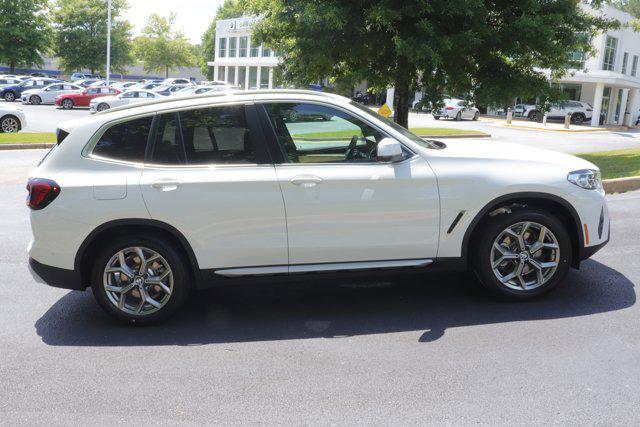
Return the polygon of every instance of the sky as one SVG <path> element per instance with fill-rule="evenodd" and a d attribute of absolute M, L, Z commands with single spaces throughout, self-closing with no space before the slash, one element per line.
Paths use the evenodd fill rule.
<path fill-rule="evenodd" d="M 139 35 L 149 15 L 155 13 L 165 16 L 172 12 L 176 12 L 176 25 L 192 43 L 200 43 L 202 34 L 205 32 L 215 15 L 216 9 L 224 0 L 128 0 L 129 8 L 125 15 L 134 28 L 134 36 Z"/>

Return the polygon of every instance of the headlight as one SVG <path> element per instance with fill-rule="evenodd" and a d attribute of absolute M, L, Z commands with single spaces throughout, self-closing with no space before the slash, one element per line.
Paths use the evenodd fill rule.
<path fill-rule="evenodd" d="M 602 184 L 601 174 L 599 170 L 586 169 L 570 172 L 567 177 L 567 179 L 570 182 L 582 188 L 591 190 L 602 189 Z"/>

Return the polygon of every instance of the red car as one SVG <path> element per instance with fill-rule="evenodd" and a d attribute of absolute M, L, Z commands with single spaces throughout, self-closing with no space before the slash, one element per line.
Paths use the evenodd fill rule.
<path fill-rule="evenodd" d="M 111 87 L 98 86 L 94 87 L 90 87 L 80 92 L 63 94 L 55 98 L 55 102 L 57 106 L 60 106 L 65 109 L 71 109 L 75 107 L 89 107 L 92 99 L 99 97 L 116 95 L 121 93 L 121 91 Z"/>

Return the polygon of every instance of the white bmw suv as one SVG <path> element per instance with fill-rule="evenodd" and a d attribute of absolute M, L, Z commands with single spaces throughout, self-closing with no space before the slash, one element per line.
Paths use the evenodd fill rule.
<path fill-rule="evenodd" d="M 379 270 L 422 272 L 436 265 L 471 268 L 488 291 L 518 299 L 530 298 L 551 290 L 566 276 L 568 269 L 593 254 L 609 240 L 609 218 L 599 171 L 594 165 L 572 156 L 499 142 L 425 141 L 365 107 L 337 95 L 303 91 L 254 91 L 176 98 L 115 109 L 59 125 L 58 143 L 31 174 L 27 185 L 33 238 L 29 246 L 30 268 L 36 278 L 54 286 L 78 290 L 91 287 L 98 302 L 111 315 L 129 322 L 153 322 L 176 312 L 193 288 L 247 279 L 253 282 L 292 275 L 295 280 L 338 272 L 379 274 Z M 287 119 L 294 110 L 299 120 Z"/>

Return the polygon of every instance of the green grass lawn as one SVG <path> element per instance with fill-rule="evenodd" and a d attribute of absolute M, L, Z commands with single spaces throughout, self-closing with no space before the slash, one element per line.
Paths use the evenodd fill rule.
<path fill-rule="evenodd" d="M 17 144 L 40 143 L 56 143 L 56 137 L 55 133 L 38 133 L 20 132 L 18 133 L 0 133 L 0 144 Z"/>
<path fill-rule="evenodd" d="M 577 156 L 589 161 L 598 166 L 601 170 L 603 175 L 603 179 L 608 179 L 635 176 L 640 176 L 640 149 L 628 149 L 622 150 L 589 153 L 577 154 Z"/>
<path fill-rule="evenodd" d="M 410 131 L 419 136 L 430 137 L 453 135 L 486 135 L 485 133 L 473 130 L 467 130 L 444 128 L 410 128 Z M 295 138 L 350 138 L 354 135 L 354 131 L 349 129 L 330 132 L 317 132 L 296 134 L 292 135 Z"/>

